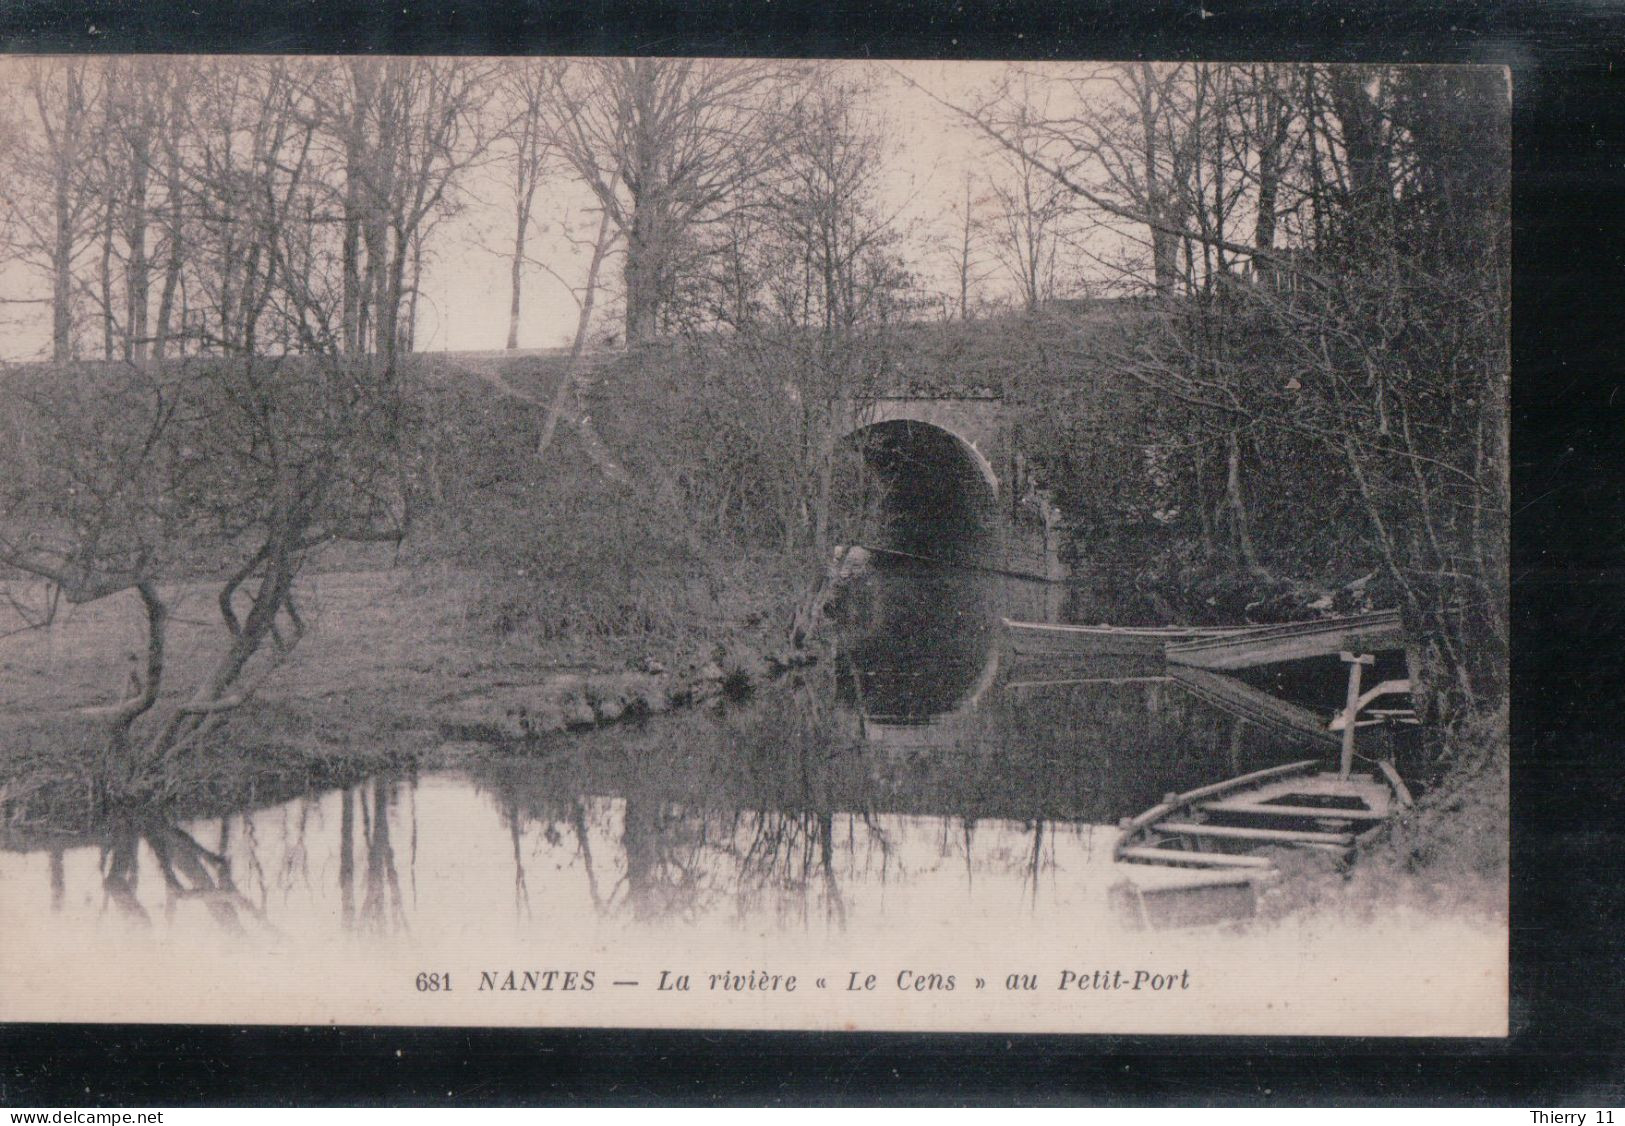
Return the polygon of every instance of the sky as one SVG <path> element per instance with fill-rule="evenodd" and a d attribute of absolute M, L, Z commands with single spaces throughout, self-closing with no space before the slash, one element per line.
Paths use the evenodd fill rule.
<path fill-rule="evenodd" d="M 904 61 L 840 63 L 866 72 L 875 89 L 874 107 L 888 127 L 892 153 L 882 180 L 881 205 L 905 233 L 903 256 L 925 290 L 953 291 L 950 247 L 955 223 L 951 208 L 962 197 L 965 173 L 986 173 L 992 152 L 943 102 L 963 105 L 1016 65 L 1044 71 L 1053 65 L 976 62 Z M 502 171 L 492 166 L 467 178 L 463 209 L 438 227 L 430 243 L 420 300 L 416 347 L 424 351 L 476 351 L 502 348 L 507 334 L 511 202 Z M 523 348 L 565 345 L 574 333 L 578 312 L 570 287 L 579 286 L 586 273 L 587 247 L 573 245 L 566 236 L 573 231 L 584 242 L 596 227 L 593 199 L 582 185 L 562 176 L 543 185 L 538 197 L 529 254 L 549 264 L 557 277 L 534 266 L 526 271 L 519 343 Z M 49 342 L 48 280 L 38 271 L 0 261 L 0 360 L 18 361 L 43 358 Z M 1010 292 L 1004 279 L 991 275 L 984 284 L 985 297 Z M 607 290 L 618 290 L 620 263 L 618 257 L 606 265 Z M 0 82 L 21 82 L 21 67 L 0 65 Z M 597 324 L 607 324 L 615 306 L 604 295 Z"/>
<path fill-rule="evenodd" d="M 980 170 L 990 154 L 963 122 L 931 96 L 958 103 L 997 79 L 1009 63 L 903 62 L 843 64 L 866 69 L 876 83 L 876 105 L 885 115 L 893 145 L 882 192 L 882 206 L 897 214 L 899 227 L 912 233 L 903 252 L 927 288 L 949 283 L 944 243 L 953 223 L 947 217 L 967 170 Z M 509 299 L 506 245 L 510 238 L 509 202 L 500 183 L 471 185 L 478 199 L 438 243 L 436 260 L 424 281 L 427 307 L 420 309 L 417 345 L 420 350 L 479 350 L 500 348 L 506 339 Z M 585 275 L 588 255 L 558 236 L 559 228 L 573 226 L 582 238 L 589 237 L 596 220 L 590 195 L 578 185 L 540 204 L 534 252 L 577 286 Z M 578 309 L 564 283 L 534 268 L 527 273 L 521 319 L 521 347 L 550 347 L 568 343 L 575 330 Z M 618 277 L 618 258 L 611 267 Z"/>

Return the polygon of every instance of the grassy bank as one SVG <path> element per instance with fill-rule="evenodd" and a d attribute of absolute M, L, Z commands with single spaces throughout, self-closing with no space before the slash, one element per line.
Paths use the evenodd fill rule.
<path fill-rule="evenodd" d="M 524 630 L 492 629 L 484 614 L 494 585 L 490 575 L 440 564 L 420 567 L 306 574 L 299 586 L 309 630 L 289 659 L 267 677 L 256 696 L 222 733 L 175 766 L 174 798 L 180 806 L 206 804 L 212 795 L 291 792 L 309 785 L 347 780 L 386 766 L 438 760 L 448 740 L 448 715 L 488 716 L 491 728 L 501 728 L 504 702 L 567 680 L 583 686 L 635 678 L 663 685 L 716 661 L 711 673 L 736 673 L 773 644 L 767 617 L 746 607 L 738 619 L 716 621 L 708 638 L 568 638 Z M 132 591 L 87 605 L 63 608 L 52 627 L 25 631 L 14 608 L 0 610 L 0 716 L 0 785 L 10 799 L 42 786 L 72 807 L 104 764 L 101 729 L 82 709 L 114 702 L 126 693 L 134 656 L 143 647 L 142 612 Z M 174 584 L 168 684 L 195 685 L 219 650 L 221 634 L 211 586 Z M 12 584 L 20 601 L 39 591 Z"/>
<path fill-rule="evenodd" d="M 538 354 L 481 358 L 419 357 L 402 372 L 402 403 L 391 431 L 404 537 L 398 544 L 330 542 L 306 557 L 292 596 L 309 632 L 224 727 L 167 763 L 159 787 L 189 795 L 228 779 L 320 777 L 428 755 L 445 740 L 447 713 L 471 731 L 520 736 L 585 725 L 719 691 L 731 672 L 756 670 L 773 651 L 807 582 L 807 560 L 783 524 L 753 502 L 762 491 L 738 488 L 783 459 L 779 448 L 742 448 L 739 421 L 692 392 L 674 363 L 620 363 L 583 381 L 580 395 L 600 421 L 547 425 L 563 370 L 559 355 Z M 123 754 L 109 745 L 106 720 L 83 712 L 134 698 L 147 664 L 146 624 L 134 589 L 69 608 L 50 629 L 26 629 L 25 616 L 0 597 L 0 777 L 12 805 L 21 786 L 150 795 L 152 780 L 123 778 L 143 741 L 194 694 L 230 641 L 216 601 L 226 577 L 253 548 L 229 541 L 211 554 L 167 534 L 153 575 L 167 610 L 158 704 L 140 719 Z M 43 607 L 44 585 L 15 570 L 0 577 L 23 606 Z M 259 679 L 274 647 L 266 641 L 234 693 Z M 128 372 L 96 369 L 83 378 L 116 382 Z M 619 477 L 602 469 L 605 450 L 628 471 Z"/>
<path fill-rule="evenodd" d="M 1321 854 L 1304 851 L 1279 854 L 1278 861 L 1284 876 L 1263 898 L 1265 914 L 1277 918 L 1305 912 L 1336 913 L 1365 921 L 1400 906 L 1425 914 L 1505 920 L 1508 916 L 1510 795 L 1506 718 L 1504 713 L 1481 722 L 1460 736 L 1476 740 L 1480 753 L 1459 755 L 1462 763 L 1443 777 L 1408 810 L 1402 811 L 1346 869 Z"/>

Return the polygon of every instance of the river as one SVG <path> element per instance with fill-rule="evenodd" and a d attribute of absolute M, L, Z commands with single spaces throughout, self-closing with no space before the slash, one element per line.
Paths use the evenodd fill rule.
<path fill-rule="evenodd" d="M 1192 697 L 1154 668 L 1123 660 L 1071 669 L 1007 667 L 997 644 L 998 580 L 944 571 L 878 573 L 845 602 L 845 634 L 836 660 L 748 699 L 550 740 L 527 755 L 486 761 L 472 768 L 385 775 L 263 808 L 238 807 L 183 822 L 137 816 L 107 826 L 98 842 L 59 850 L 0 854 L 0 883 L 23 910 L 168 927 L 272 928 L 336 934 L 410 932 L 467 911 L 487 926 L 547 919 L 685 921 L 714 918 L 749 927 L 842 927 L 928 909 L 948 920 L 989 911 L 1037 914 L 1076 910 L 1080 877 L 1110 851 L 1107 826 L 1160 795 L 1290 757 L 1291 745 Z"/>
<path fill-rule="evenodd" d="M 943 571 L 878 572 L 840 601 L 840 653 L 747 698 L 542 741 L 523 754 L 482 757 L 462 768 L 394 773 L 268 805 L 236 805 L 188 820 L 132 815 L 68 846 L 0 852 L 0 914 L 13 930 L 15 975 L 51 1013 L 76 1013 L 40 976 L 85 973 L 107 981 L 83 1012 L 107 1013 L 107 993 L 132 992 L 121 1016 L 212 1019 L 206 994 L 143 993 L 119 968 L 224 966 L 259 1014 L 375 1020 L 367 989 L 334 1001 L 330 983 L 355 977 L 353 968 L 276 985 L 275 966 L 362 965 L 401 986 L 454 951 L 461 992 L 485 973 L 516 965 L 593 975 L 598 996 L 636 993 L 675 968 L 769 971 L 884 950 L 884 974 L 901 973 L 949 949 L 965 960 L 1021 957 L 1054 975 L 1056 950 L 1143 950 L 1112 912 L 1108 889 L 1122 874 L 1110 857 L 1116 821 L 1175 791 L 1296 757 L 1292 741 L 1229 716 L 1143 664 L 1120 660 L 1070 668 L 1011 666 L 998 645 L 999 580 Z M 668 1010 L 673 1023 L 804 1024 L 807 1015 L 740 1016 L 694 1007 Z M 1085 1027 L 1179 1028 L 1184 1017 L 1170 1007 L 1154 1018 L 1092 1015 Z M 1226 981 L 1224 964 L 1208 941 L 1179 947 L 1178 966 L 1206 966 L 1209 983 Z M 649 1010 L 602 1002 L 580 1020 L 651 1024 Z M 430 1019 L 504 1024 L 534 1017 L 473 1008 Z M 919 1015 L 874 1010 L 877 1026 L 909 1027 Z M 1064 1014 L 1050 1013 L 1035 1027 L 1072 1028 Z M 1361 957 L 1365 973 L 1399 973 Z M 1490 965 L 1504 936 L 1488 934 Z"/>

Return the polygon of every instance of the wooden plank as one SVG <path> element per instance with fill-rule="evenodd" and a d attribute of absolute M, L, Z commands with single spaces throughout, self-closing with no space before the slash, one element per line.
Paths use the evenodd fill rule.
<path fill-rule="evenodd" d="M 1154 826 L 1154 832 L 1219 839 L 1290 843 L 1316 843 L 1338 845 L 1352 845 L 1353 835 L 1346 833 L 1270 829 L 1232 826 L 1221 826 L 1190 822 L 1164 822 Z"/>
<path fill-rule="evenodd" d="M 1137 865 L 1124 875 L 1123 882 L 1130 882 L 1142 891 L 1173 891 L 1230 886 L 1251 886 L 1257 874 L 1242 869 L 1194 869 L 1155 865 Z"/>
<path fill-rule="evenodd" d="M 1360 692 L 1360 699 L 1354 700 L 1354 714 L 1365 712 L 1373 700 L 1379 699 L 1385 695 L 1395 695 L 1410 694 L 1410 681 L 1383 681 L 1368 692 Z M 1331 721 L 1331 731 L 1342 731 L 1349 722 L 1349 713 L 1346 707 L 1343 714 Z M 1381 708 L 1372 708 L 1366 715 L 1394 715 L 1410 708 L 1399 708 L 1399 710 L 1381 710 Z M 1380 720 L 1356 720 L 1354 726 L 1361 728 L 1382 722 Z"/>
<path fill-rule="evenodd" d="M 1172 678 L 1164 675 L 1151 676 L 1097 677 L 1018 681 L 1008 681 L 1003 687 L 1007 690 L 1024 690 L 1057 687 L 1088 686 L 1104 685 L 1109 686 L 1117 686 L 1164 683 Z"/>
<path fill-rule="evenodd" d="M 1227 642 L 1245 643 L 1299 636 L 1315 636 L 1343 630 L 1399 625 L 1399 612 L 1393 608 L 1356 615 L 1322 618 L 1295 622 L 1237 627 L 1222 627 L 1223 637 L 1199 638 L 1179 643 L 1184 648 L 1198 648 L 1217 645 Z"/>
<path fill-rule="evenodd" d="M 1212 670 L 1226 670 L 1333 655 L 1346 651 L 1369 652 L 1404 648 L 1407 640 L 1397 611 L 1384 611 L 1351 617 L 1263 627 L 1221 637 L 1169 642 L 1164 653 L 1171 663 Z"/>
<path fill-rule="evenodd" d="M 1379 783 L 1370 774 L 1352 774 L 1346 780 L 1335 774 L 1322 773 L 1281 783 L 1265 784 L 1249 794 L 1237 795 L 1237 799 L 1263 805 L 1284 804 L 1318 808 L 1336 808 L 1319 806 L 1307 799 L 1311 797 L 1330 797 L 1356 799 L 1367 809 L 1384 815 L 1389 811 L 1393 798 L 1392 790 L 1384 783 Z"/>
<path fill-rule="evenodd" d="M 1118 915 L 1126 925 L 1138 929 L 1166 929 L 1196 927 L 1235 922 L 1253 917 L 1257 914 L 1257 898 L 1252 876 L 1245 872 L 1206 870 L 1139 865 L 1133 880 L 1124 879 L 1109 889 L 1109 899 Z M 1161 886 L 1147 884 L 1153 874 L 1170 876 L 1198 882 Z"/>
<path fill-rule="evenodd" d="M 1317 760 L 1304 760 L 1297 762 L 1260 770 L 1228 780 L 1189 790 L 1154 806 L 1122 825 L 1125 837 L 1175 811 L 1204 798 L 1242 788 L 1256 786 L 1265 782 L 1311 769 L 1318 765 Z"/>
<path fill-rule="evenodd" d="M 1161 658 L 1166 644 L 1170 641 L 1202 639 L 1246 631 L 1248 627 L 1200 627 L 1178 626 L 1153 627 L 1088 626 L 1065 623 L 1030 622 L 1002 619 L 1011 647 L 1018 656 L 1150 656 Z"/>
<path fill-rule="evenodd" d="M 978 572 L 1044 583 L 1053 581 L 1046 575 L 1038 573 L 982 564 L 967 560 L 959 560 L 928 556 L 910 552 L 864 544 L 852 545 L 859 546 L 872 553 L 908 559 L 940 568 Z"/>
<path fill-rule="evenodd" d="M 1047 626 L 1035 623 L 1006 622 L 1006 630 L 1012 650 L 1022 656 L 1161 656 L 1168 635 L 1155 633 L 1131 632 L 1063 626 Z"/>
<path fill-rule="evenodd" d="M 1380 760 L 1378 764 L 1393 789 L 1395 797 L 1399 805 L 1406 808 L 1413 806 L 1414 802 L 1411 794 L 1392 763 L 1387 760 Z"/>
<path fill-rule="evenodd" d="M 1267 868 L 1273 866 L 1269 858 L 1246 855 L 1194 852 L 1146 847 L 1123 849 L 1117 859 L 1165 864 L 1175 864 L 1202 867 Z"/>
<path fill-rule="evenodd" d="M 1231 714 L 1266 727 L 1309 738 L 1329 746 L 1339 746 L 1339 736 L 1328 729 L 1326 721 L 1308 709 L 1278 698 L 1233 678 L 1190 667 L 1173 667 L 1169 670 L 1172 677 L 1201 698 Z"/>
<path fill-rule="evenodd" d="M 1297 819 L 1364 821 L 1381 821 L 1388 817 L 1388 812 L 1365 809 L 1330 809 L 1321 807 L 1266 804 L 1236 799 L 1202 803 L 1201 808 L 1209 811 Z"/>
<path fill-rule="evenodd" d="M 1364 711 L 1373 700 L 1385 695 L 1410 694 L 1412 690 L 1410 679 L 1393 679 L 1380 682 L 1374 687 L 1362 693 L 1357 702 L 1357 710 Z"/>
<path fill-rule="evenodd" d="M 1238 634 L 1248 634 L 1265 627 L 1247 626 L 1134 626 L 1088 625 L 1077 623 L 1035 622 L 1004 618 L 1001 622 L 1008 628 L 1060 636 L 1075 635 L 1117 635 L 1154 637 L 1166 639 L 1200 639 Z"/>

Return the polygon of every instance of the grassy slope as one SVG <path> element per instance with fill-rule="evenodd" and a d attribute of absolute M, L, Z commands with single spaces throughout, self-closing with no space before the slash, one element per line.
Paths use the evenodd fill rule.
<path fill-rule="evenodd" d="M 470 626 L 468 608 L 482 582 L 477 574 L 434 566 L 423 569 L 309 574 L 299 584 L 310 628 L 291 660 L 272 673 L 254 701 L 229 729 L 229 738 L 193 760 L 190 772 L 205 777 L 258 771 L 274 777 L 322 777 L 418 756 L 440 743 L 438 714 L 447 700 L 491 686 L 540 682 L 552 673 L 584 665 L 567 647 L 534 645 L 523 633 L 500 638 Z M 73 778 L 87 772 L 96 750 L 93 725 L 75 715 L 78 708 L 111 702 L 125 689 L 131 660 L 142 644 L 140 610 L 133 595 L 123 594 L 91 605 L 65 609 L 54 629 L 15 633 L 0 640 L 0 782 L 44 767 Z M 175 592 L 167 683 L 176 695 L 194 686 L 220 649 L 224 632 L 215 619 L 212 590 L 192 586 Z M 0 609 L 0 634 L 17 628 L 14 614 Z"/>
<path fill-rule="evenodd" d="M 438 713 L 448 700 L 488 688 L 537 683 L 561 671 L 619 670 L 651 655 L 672 666 L 717 641 L 750 634 L 763 639 L 777 624 L 777 589 L 755 582 L 756 572 L 725 549 L 657 567 L 646 561 L 665 547 L 650 519 L 598 476 L 566 425 L 544 459 L 536 457 L 536 443 L 563 361 L 556 352 L 493 358 L 419 358 L 423 406 L 445 488 L 440 511 L 427 510 L 398 554 L 337 544 L 307 566 L 298 599 L 311 631 L 230 728 L 233 745 L 260 763 L 379 758 L 419 752 L 439 742 Z M 24 630 L 22 618 L 0 598 L 0 781 L 40 762 L 85 766 L 95 752 L 93 727 L 74 712 L 121 698 L 145 641 L 138 599 L 128 592 L 89 605 L 63 608 L 52 630 Z M 174 584 L 166 688 L 175 695 L 194 687 L 224 643 L 213 583 Z M 607 441 L 625 446 L 630 424 L 660 412 L 637 368 L 622 368 L 624 386 L 592 388 L 597 405 L 630 417 L 604 427 Z M 665 615 L 664 628 L 617 628 L 626 586 L 640 584 L 637 597 Z M 21 603 L 37 605 L 42 584 L 0 575 Z M 662 451 L 640 448 L 628 461 L 641 470 Z"/>

